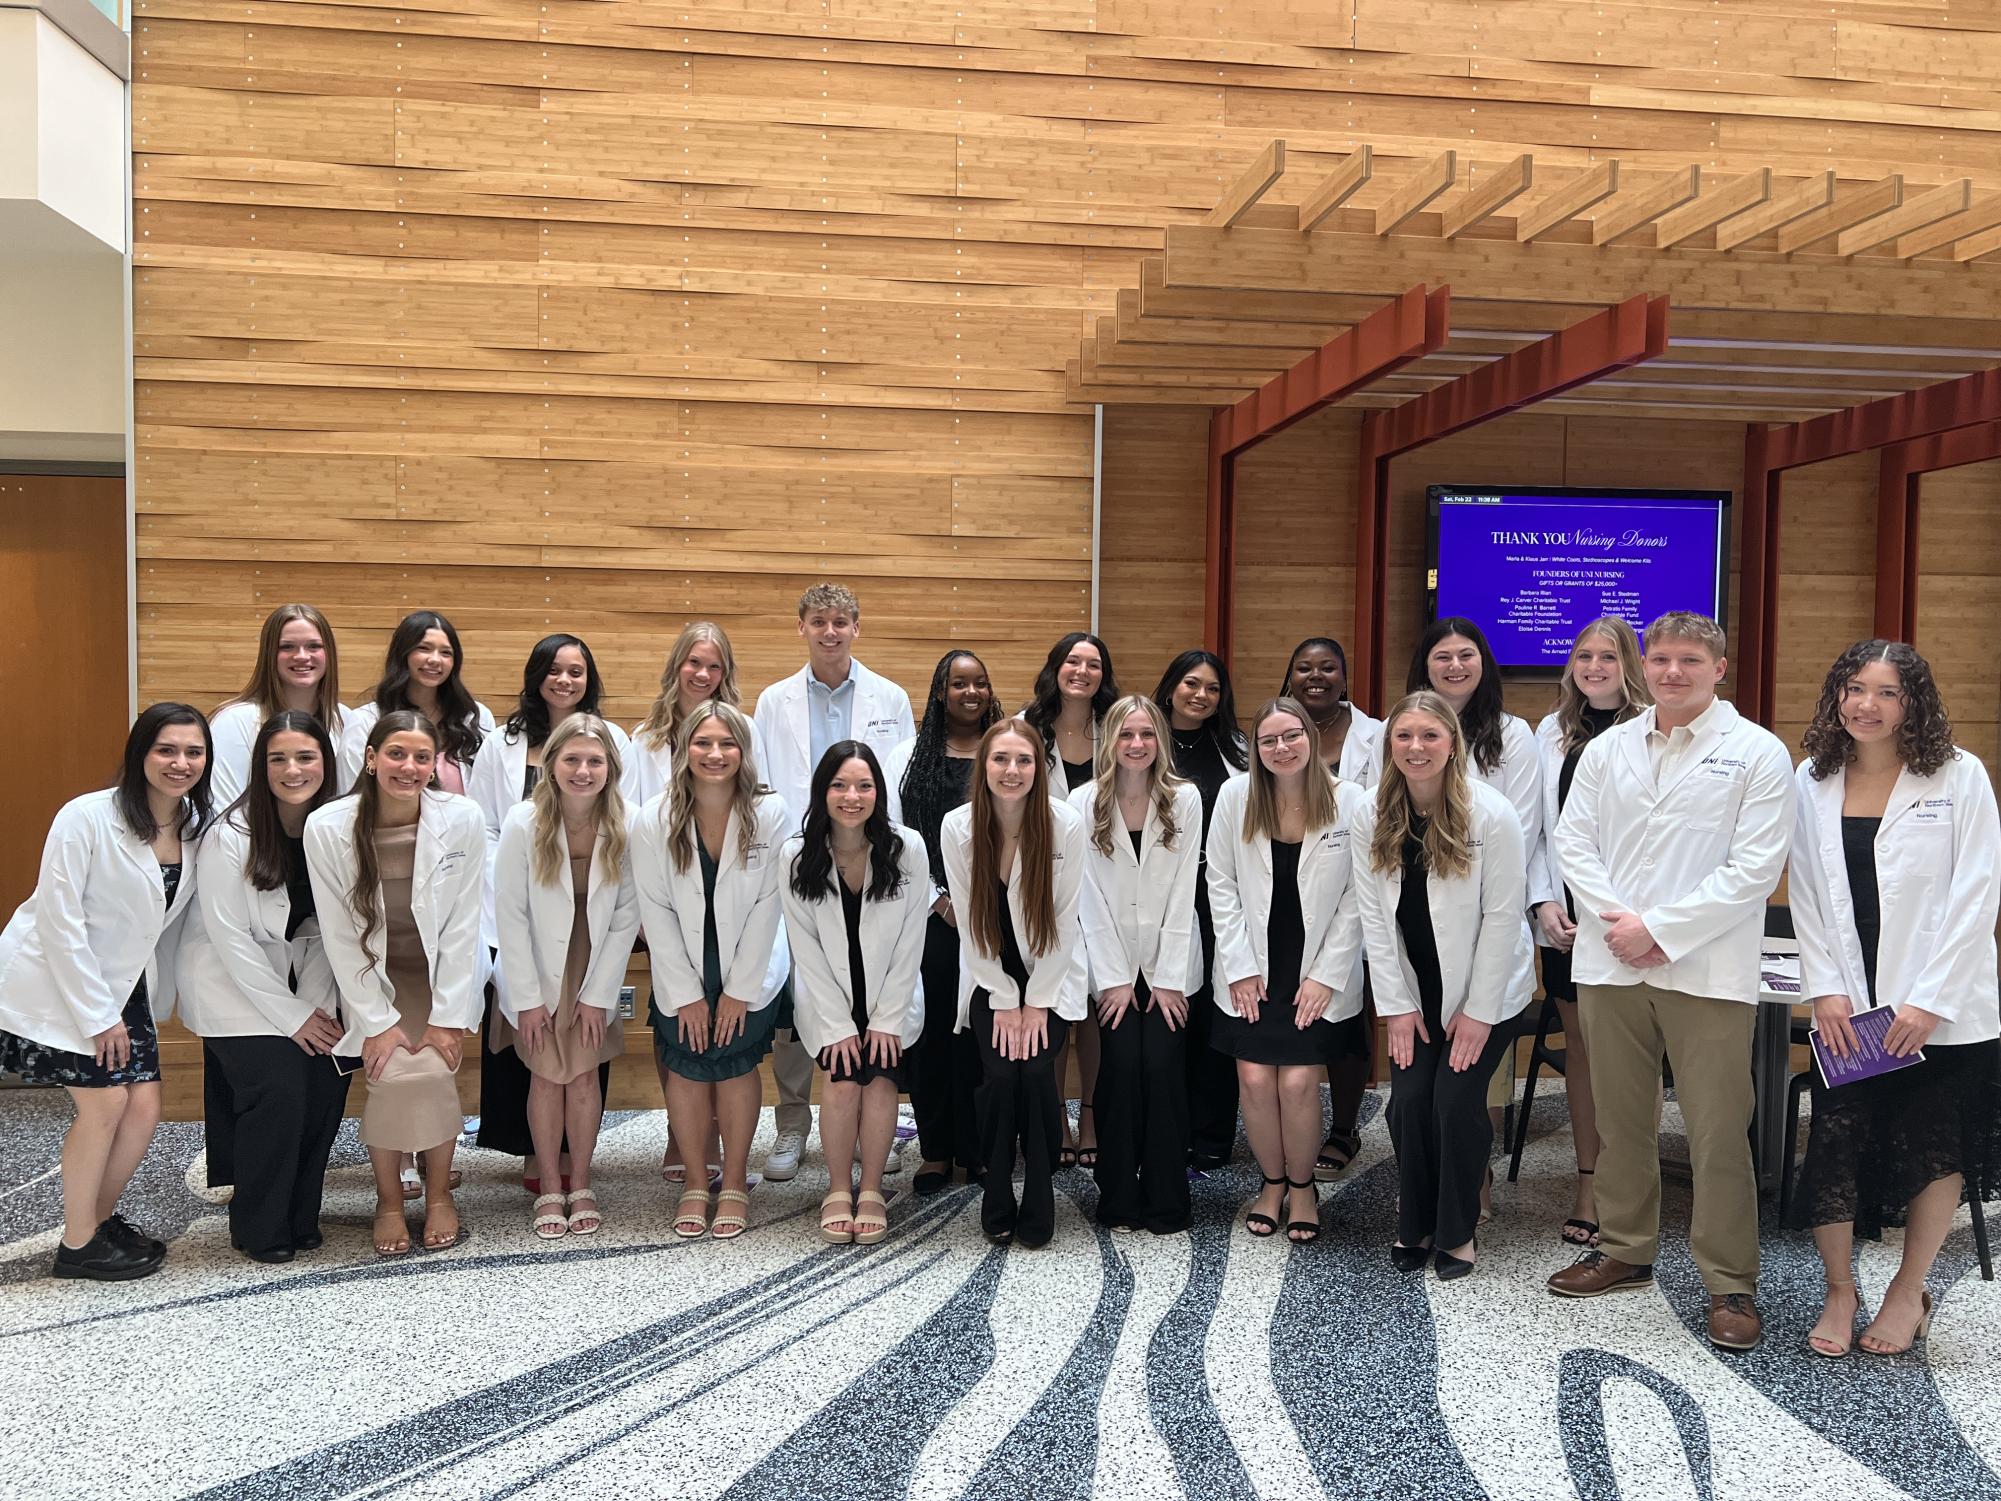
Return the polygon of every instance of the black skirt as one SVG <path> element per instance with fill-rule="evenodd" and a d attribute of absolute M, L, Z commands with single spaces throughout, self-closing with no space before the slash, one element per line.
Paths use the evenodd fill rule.
<path fill-rule="evenodd" d="M 106 1088 L 161 1080 L 157 1027 L 150 1008 L 147 986 L 142 974 L 120 1016 L 130 1036 L 131 1051 L 128 1063 L 119 1069 L 100 1065 L 93 1055 L 71 1053 L 0 1029 L 0 1073 L 18 1074 L 28 1084 L 57 1085 L 73 1088 Z"/>

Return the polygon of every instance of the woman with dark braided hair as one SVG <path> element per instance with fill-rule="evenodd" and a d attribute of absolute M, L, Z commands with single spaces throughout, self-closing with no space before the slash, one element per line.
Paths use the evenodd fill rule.
<path fill-rule="evenodd" d="M 924 1002 L 923 1034 L 906 1052 L 906 1079 L 924 1160 L 912 1183 L 918 1194 L 933 1194 L 947 1187 L 955 1161 L 975 1180 L 982 1163 L 973 1114 L 973 1093 L 980 1080 L 979 1060 L 970 1033 L 956 1032 L 960 957 L 958 925 L 947 890 L 939 836 L 944 817 L 967 800 L 975 757 L 983 733 L 1001 717 L 984 664 L 974 653 L 954 650 L 942 657 L 934 670 L 917 734 L 889 754 L 884 769 L 892 820 L 919 832 L 925 844 L 932 895 L 920 973 Z"/>
<path fill-rule="evenodd" d="M 1907 644 L 1870 639 L 1850 647 L 1831 667 L 1804 740 L 1788 892 L 1816 1031 L 1824 1049 L 1843 1059 L 1859 1049 L 1854 1014 L 1886 1006 L 1896 1013 L 1880 1048 L 1895 1058 L 1923 1054 L 1916 1064 L 1827 1088 L 1816 1070 L 1810 1139 L 1791 1215 L 1812 1228 L 1827 1282 L 1823 1313 L 1806 1341 L 1813 1353 L 1832 1358 L 1848 1354 L 1860 1303 L 1852 1269 L 1855 1229 L 1905 1222 L 1902 1259 L 1859 1343 L 1868 1354 L 1899 1355 L 1927 1333 L 1932 1303 L 1924 1284 L 1962 1200 L 1993 1197 L 1991 1176 L 2001 1124 L 2001 987 L 1997 987 L 1995 924 L 2001 905 L 2001 819 L 1986 767 L 1952 742 L 1952 728 L 1928 663 Z"/>

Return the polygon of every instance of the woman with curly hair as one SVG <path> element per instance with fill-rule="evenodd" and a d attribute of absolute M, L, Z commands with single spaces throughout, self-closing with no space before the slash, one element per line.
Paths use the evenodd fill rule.
<path fill-rule="evenodd" d="M 1842 1059 L 1859 1047 L 1852 1015 L 1874 1008 L 1895 1008 L 1882 1048 L 1893 1057 L 1923 1056 L 1916 1065 L 1830 1088 L 1815 1075 L 1811 1132 L 1794 1210 L 1796 1222 L 1811 1225 L 1828 1284 L 1822 1315 L 1807 1339 L 1810 1350 L 1831 1358 L 1848 1354 L 1860 1305 L 1852 1261 L 1855 1228 L 1905 1221 L 1902 1259 L 1859 1343 L 1869 1354 L 1900 1354 L 1927 1332 L 1932 1307 L 1925 1281 L 1962 1199 L 1988 1198 L 2001 1110 L 1996 1084 L 2001 1048 L 2001 987 L 1997 987 L 1995 925 L 2001 902 L 2001 818 L 1985 766 L 1952 742 L 1952 728 L 1928 663 L 1909 645 L 1874 639 L 1853 645 L 1832 665 L 1805 738 L 1790 873 L 1790 901 L 1801 953 L 1803 979 L 1823 1046 Z"/>
<path fill-rule="evenodd" d="M 939 660 L 932 677 L 923 718 L 915 736 L 891 752 L 883 767 L 891 820 L 917 832 L 924 842 L 929 872 L 930 902 L 920 974 L 924 1016 L 922 1035 L 907 1052 L 907 1083 L 923 1161 L 912 1183 L 918 1195 L 931 1195 L 948 1186 L 955 1162 L 975 1182 L 983 1165 L 974 1118 L 973 1096 L 980 1079 L 979 1060 L 970 1034 L 956 1030 L 960 961 L 960 929 L 947 886 L 940 834 L 945 816 L 968 800 L 980 739 L 1001 716 L 985 665 L 974 653 L 954 649 Z"/>

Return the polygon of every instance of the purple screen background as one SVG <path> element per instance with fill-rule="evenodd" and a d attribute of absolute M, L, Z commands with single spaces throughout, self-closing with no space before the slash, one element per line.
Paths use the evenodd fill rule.
<path fill-rule="evenodd" d="M 1485 629 L 1497 659 L 1503 666 L 1562 666 L 1578 626 L 1601 615 L 1618 614 L 1638 628 L 1668 609 L 1684 609 L 1719 616 L 1719 553 L 1723 544 L 1721 503 L 1594 497 L 1557 497 L 1469 491 L 1442 495 L 1438 509 L 1435 616 L 1467 616 Z"/>

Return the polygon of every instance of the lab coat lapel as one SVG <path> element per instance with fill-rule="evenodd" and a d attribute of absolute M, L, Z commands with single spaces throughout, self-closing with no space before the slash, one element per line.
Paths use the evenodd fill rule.
<path fill-rule="evenodd" d="M 1879 837 L 1916 808 L 1926 795 L 1935 789 L 1938 778 L 1919 776 L 1906 765 L 1901 770 L 1887 802 L 1879 831 Z"/>

